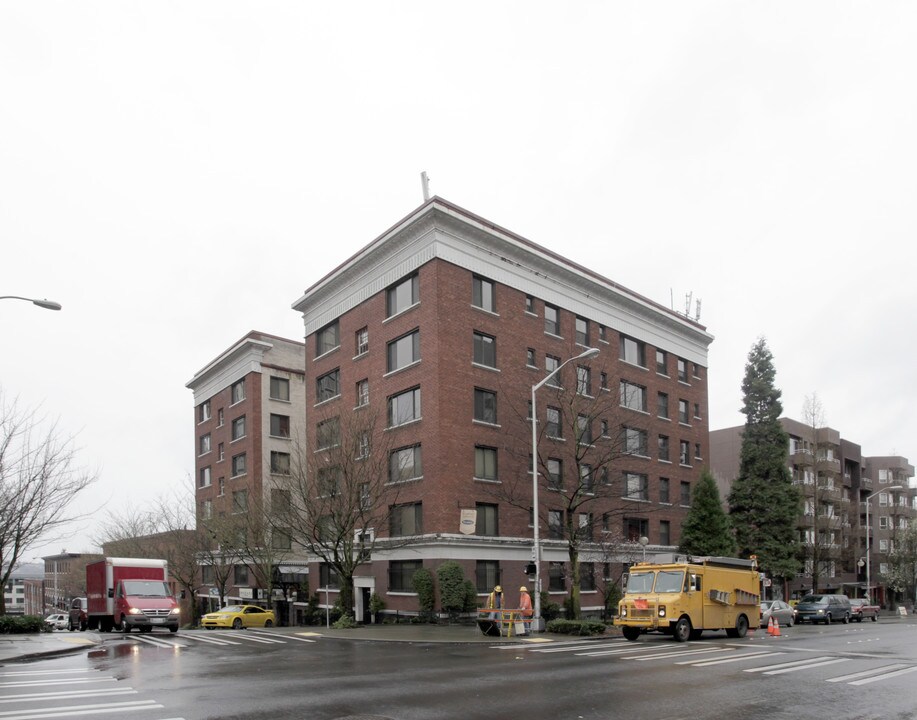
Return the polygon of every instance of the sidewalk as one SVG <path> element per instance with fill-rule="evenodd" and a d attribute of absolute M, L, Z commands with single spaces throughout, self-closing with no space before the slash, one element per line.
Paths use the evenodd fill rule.
<path fill-rule="evenodd" d="M 499 644 L 519 644 L 598 639 L 615 635 L 610 631 L 604 636 L 584 638 L 548 633 L 542 633 L 520 637 L 487 637 L 474 625 L 435 625 L 406 623 L 389 625 L 383 624 L 362 626 L 352 629 L 338 629 L 315 626 L 272 628 L 269 632 L 330 638 L 329 639 L 412 643 Z M 57 631 L 48 633 L 0 635 L 0 664 L 40 656 L 50 656 L 77 652 L 101 643 L 105 639 L 118 639 L 123 636 L 118 632 L 102 634 L 93 631 L 79 632 Z M 178 634 L 156 632 L 155 637 L 180 638 L 180 630 Z"/>

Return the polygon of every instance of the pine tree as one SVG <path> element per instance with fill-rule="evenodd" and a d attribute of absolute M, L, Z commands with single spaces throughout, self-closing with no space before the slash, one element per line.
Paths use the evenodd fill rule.
<path fill-rule="evenodd" d="M 731 530 L 729 519 L 722 505 L 720 493 L 712 474 L 705 468 L 696 484 L 692 494 L 692 504 L 682 528 L 679 552 L 691 555 L 731 556 L 736 553 L 736 542 Z"/>
<path fill-rule="evenodd" d="M 788 465 L 788 436 L 778 420 L 782 412 L 781 392 L 774 384 L 776 374 L 771 353 L 763 337 L 750 350 L 743 383 L 745 428 L 742 439 L 739 475 L 733 484 L 729 497 L 730 513 L 740 556 L 757 555 L 760 568 L 774 578 L 789 579 L 799 571 L 799 543 L 797 524 L 800 508 L 800 496 L 792 481 Z"/>

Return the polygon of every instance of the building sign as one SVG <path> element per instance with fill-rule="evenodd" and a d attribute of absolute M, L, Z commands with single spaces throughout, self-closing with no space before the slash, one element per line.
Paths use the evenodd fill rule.
<path fill-rule="evenodd" d="M 460 519 L 460 532 L 463 534 L 474 534 L 476 526 L 477 513 L 476 509 L 462 509 Z"/>

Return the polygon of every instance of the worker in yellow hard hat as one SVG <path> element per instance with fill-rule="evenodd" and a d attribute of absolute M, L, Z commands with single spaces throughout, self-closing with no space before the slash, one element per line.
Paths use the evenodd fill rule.
<path fill-rule="evenodd" d="M 488 597 L 486 608 L 491 609 L 500 609 L 504 607 L 503 596 L 503 591 L 501 585 L 496 585 Z"/>

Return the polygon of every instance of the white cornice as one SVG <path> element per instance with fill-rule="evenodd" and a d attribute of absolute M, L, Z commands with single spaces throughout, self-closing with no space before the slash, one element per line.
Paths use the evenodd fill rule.
<path fill-rule="evenodd" d="M 273 347 L 272 343 L 251 338 L 246 338 L 213 361 L 197 373 L 185 386 L 194 392 L 194 405 L 198 404 L 251 372 L 261 372 L 261 364 L 265 353 Z"/>

